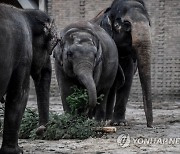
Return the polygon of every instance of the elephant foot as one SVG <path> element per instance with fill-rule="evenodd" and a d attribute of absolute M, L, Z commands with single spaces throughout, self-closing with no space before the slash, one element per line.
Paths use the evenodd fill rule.
<path fill-rule="evenodd" d="M 117 120 L 112 120 L 110 123 L 111 126 L 127 126 L 128 124 L 126 120 L 124 119 L 121 119 Z"/>
<path fill-rule="evenodd" d="M 111 126 L 111 120 L 106 120 L 105 122 L 105 126 Z"/>
<path fill-rule="evenodd" d="M 153 128 L 152 123 L 147 123 L 147 127 L 152 128 Z"/>
<path fill-rule="evenodd" d="M 41 136 L 43 135 L 46 129 L 47 128 L 43 125 L 42 125 L 38 127 L 36 131 L 36 135 Z"/>
<path fill-rule="evenodd" d="M 95 116 L 95 120 L 98 122 L 105 122 L 105 118 L 102 116 Z"/>
<path fill-rule="evenodd" d="M 2 146 L 4 147 L 1 147 L 0 152 L 0 154 L 23 154 L 23 150 L 18 146 L 14 148 L 6 146 Z"/>

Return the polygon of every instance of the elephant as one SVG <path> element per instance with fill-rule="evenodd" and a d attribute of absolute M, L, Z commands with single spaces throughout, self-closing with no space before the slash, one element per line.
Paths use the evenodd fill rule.
<path fill-rule="evenodd" d="M 147 10 L 143 1 L 141 0 L 114 0 L 109 8 L 103 10 L 94 18 L 89 21 L 93 23 L 96 23 L 102 27 L 112 37 L 116 44 L 118 49 L 119 57 L 119 63 L 123 70 L 125 77 L 125 82 L 123 86 L 116 91 L 116 99 L 114 107 L 112 103 L 110 103 L 108 108 L 110 109 L 107 119 L 111 119 L 111 125 L 117 125 L 126 124 L 125 114 L 127 101 L 128 101 L 130 91 L 134 74 L 138 68 L 139 75 L 142 89 L 144 109 L 146 117 L 147 123 L 147 127 L 152 127 L 153 119 L 152 107 L 151 80 L 151 46 L 150 25 L 151 27 L 149 16 Z"/>
<path fill-rule="evenodd" d="M 65 113 L 70 113 L 71 111 L 70 107 L 66 100 L 67 97 L 73 93 L 71 87 L 75 85 L 78 87 L 82 87 L 87 89 L 88 97 L 89 101 L 88 102 L 87 109 L 84 114 L 90 118 L 95 117 L 96 121 L 101 121 L 105 120 L 106 112 L 106 105 L 110 89 L 112 88 L 116 78 L 117 71 L 122 71 L 122 83 L 123 81 L 123 73 L 121 68 L 118 64 L 118 55 L 117 48 L 114 42 L 110 36 L 99 26 L 97 24 L 93 24 L 89 22 L 83 22 L 71 23 L 61 31 L 61 41 L 59 50 L 54 50 L 55 66 L 55 70 L 59 87 L 60 89 L 62 102 Z M 97 96 L 102 94 L 104 95 L 103 101 L 97 104 Z"/>
<path fill-rule="evenodd" d="M 3 135 L 3 139 L 0 151 L 0 154 L 16 154 L 23 153 L 23 151 L 18 145 L 18 134 L 23 114 L 27 103 L 29 91 L 30 75 L 33 78 L 35 85 L 37 96 L 40 118 L 39 123 L 43 125 L 48 122 L 49 102 L 49 90 L 51 78 L 51 67 L 50 56 L 54 48 L 58 44 L 58 39 L 56 36 L 56 30 L 51 18 L 43 12 L 38 10 L 33 10 L 29 9 L 25 10 L 19 9 L 9 5 L 4 4 L 0 4 L 0 48 L 0 100 L 3 100 L 5 96 L 5 111 L 4 116 Z"/>

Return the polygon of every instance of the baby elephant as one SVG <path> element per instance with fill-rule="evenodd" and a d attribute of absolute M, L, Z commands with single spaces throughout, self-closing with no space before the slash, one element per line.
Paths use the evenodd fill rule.
<path fill-rule="evenodd" d="M 67 96 L 72 95 L 72 86 L 74 85 L 81 86 L 87 89 L 88 94 L 89 98 L 89 102 L 87 112 L 89 117 L 91 118 L 95 110 L 95 119 L 99 121 L 105 119 L 106 109 L 106 105 L 110 89 L 113 85 L 117 73 L 118 67 L 118 54 L 116 46 L 114 42 L 108 34 L 101 28 L 97 25 L 89 22 L 79 22 L 77 23 L 71 24 L 64 29 L 61 33 L 61 41 L 59 50 L 56 49 L 54 52 L 55 64 L 56 74 L 59 86 L 61 93 L 62 102 L 63 106 L 65 112 L 70 112 L 70 108 L 66 101 Z M 103 101 L 97 104 L 97 96 L 102 94 L 104 95 Z"/>

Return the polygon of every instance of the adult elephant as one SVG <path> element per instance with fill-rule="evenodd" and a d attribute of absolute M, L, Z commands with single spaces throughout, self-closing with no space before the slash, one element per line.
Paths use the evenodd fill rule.
<path fill-rule="evenodd" d="M 45 118 L 41 118 L 40 123 L 45 124 L 48 119 L 48 109 L 49 89 L 51 74 L 51 70 L 50 55 L 54 47 L 57 43 L 58 38 L 54 37 L 55 31 L 53 28 L 51 20 L 46 14 L 40 11 L 36 10 L 21 10 L 11 6 L 3 4 L 0 4 L 0 61 L 0 100 L 3 100 L 3 96 L 6 95 L 5 110 L 4 119 L 3 138 L 2 145 L 0 150 L 0 154 L 18 154 L 23 152 L 18 145 L 18 133 L 20 126 L 21 121 L 24 111 L 27 102 L 29 89 L 30 75 L 33 77 L 35 84 L 37 93 L 40 116 Z"/>
<path fill-rule="evenodd" d="M 151 85 L 151 69 L 150 65 L 151 65 L 150 59 L 151 51 L 150 28 L 150 22 L 149 18 L 144 2 L 141 0 L 114 0 L 110 8 L 107 9 L 100 12 L 98 16 L 91 20 L 91 22 L 99 24 L 103 28 L 107 31 L 109 35 L 113 38 L 117 46 L 119 55 L 119 63 L 122 67 L 123 71 L 125 75 L 125 84 L 121 88 L 117 90 L 116 97 L 116 103 L 114 107 L 114 112 L 112 117 L 112 110 L 106 118 L 112 118 L 112 124 L 114 125 L 118 125 L 121 123 L 126 123 L 125 116 L 126 106 L 128 99 L 132 83 L 134 72 L 136 71 L 136 67 L 138 67 L 138 70 L 142 89 L 144 108 L 148 127 L 152 127 L 153 118 L 152 113 Z M 112 104 L 108 104 L 110 109 L 112 108 Z"/>
<path fill-rule="evenodd" d="M 88 22 L 81 22 L 77 23 L 71 24 L 64 29 L 61 33 L 62 41 L 61 40 L 60 50 L 56 50 L 54 53 L 55 61 L 55 66 L 56 74 L 59 86 L 61 91 L 61 95 L 63 107 L 65 112 L 71 112 L 69 105 L 66 101 L 67 96 L 71 95 L 72 91 L 71 87 L 75 85 L 86 88 L 88 93 L 89 98 L 88 111 L 89 117 L 93 117 L 93 110 L 96 109 L 95 116 L 95 120 L 104 120 L 105 118 L 107 98 L 108 98 L 110 88 L 111 88 L 115 79 L 118 66 L 118 54 L 116 46 L 114 42 L 110 36 L 99 26 L 95 24 Z M 103 101 L 97 105 L 97 95 L 101 94 L 105 94 L 104 95 Z M 119 71 L 123 72 L 119 65 Z M 123 74 L 121 74 L 122 80 L 123 82 Z"/>

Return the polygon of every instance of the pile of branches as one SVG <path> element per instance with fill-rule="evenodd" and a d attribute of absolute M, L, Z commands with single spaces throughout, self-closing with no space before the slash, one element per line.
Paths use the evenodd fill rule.
<path fill-rule="evenodd" d="M 78 111 L 80 111 L 83 113 L 86 109 L 88 101 L 88 95 L 86 90 L 84 89 L 79 89 L 76 87 L 72 87 L 74 91 L 73 94 L 67 97 L 67 102 L 68 102 L 71 109 L 71 114 L 64 113 L 60 115 L 56 113 L 50 113 L 50 118 L 45 131 L 43 135 L 41 136 L 37 136 L 35 132 L 38 126 L 38 116 L 37 111 L 34 111 L 30 109 L 26 108 L 22 121 L 19 136 L 20 138 L 27 139 L 29 138 L 34 139 L 57 140 L 62 139 L 85 139 L 90 137 L 101 137 L 103 134 L 103 132 L 96 131 L 94 128 L 98 127 L 101 125 L 98 123 L 93 119 L 89 119 Z M 103 100 L 103 96 L 102 95 L 97 99 L 99 100 Z"/>

